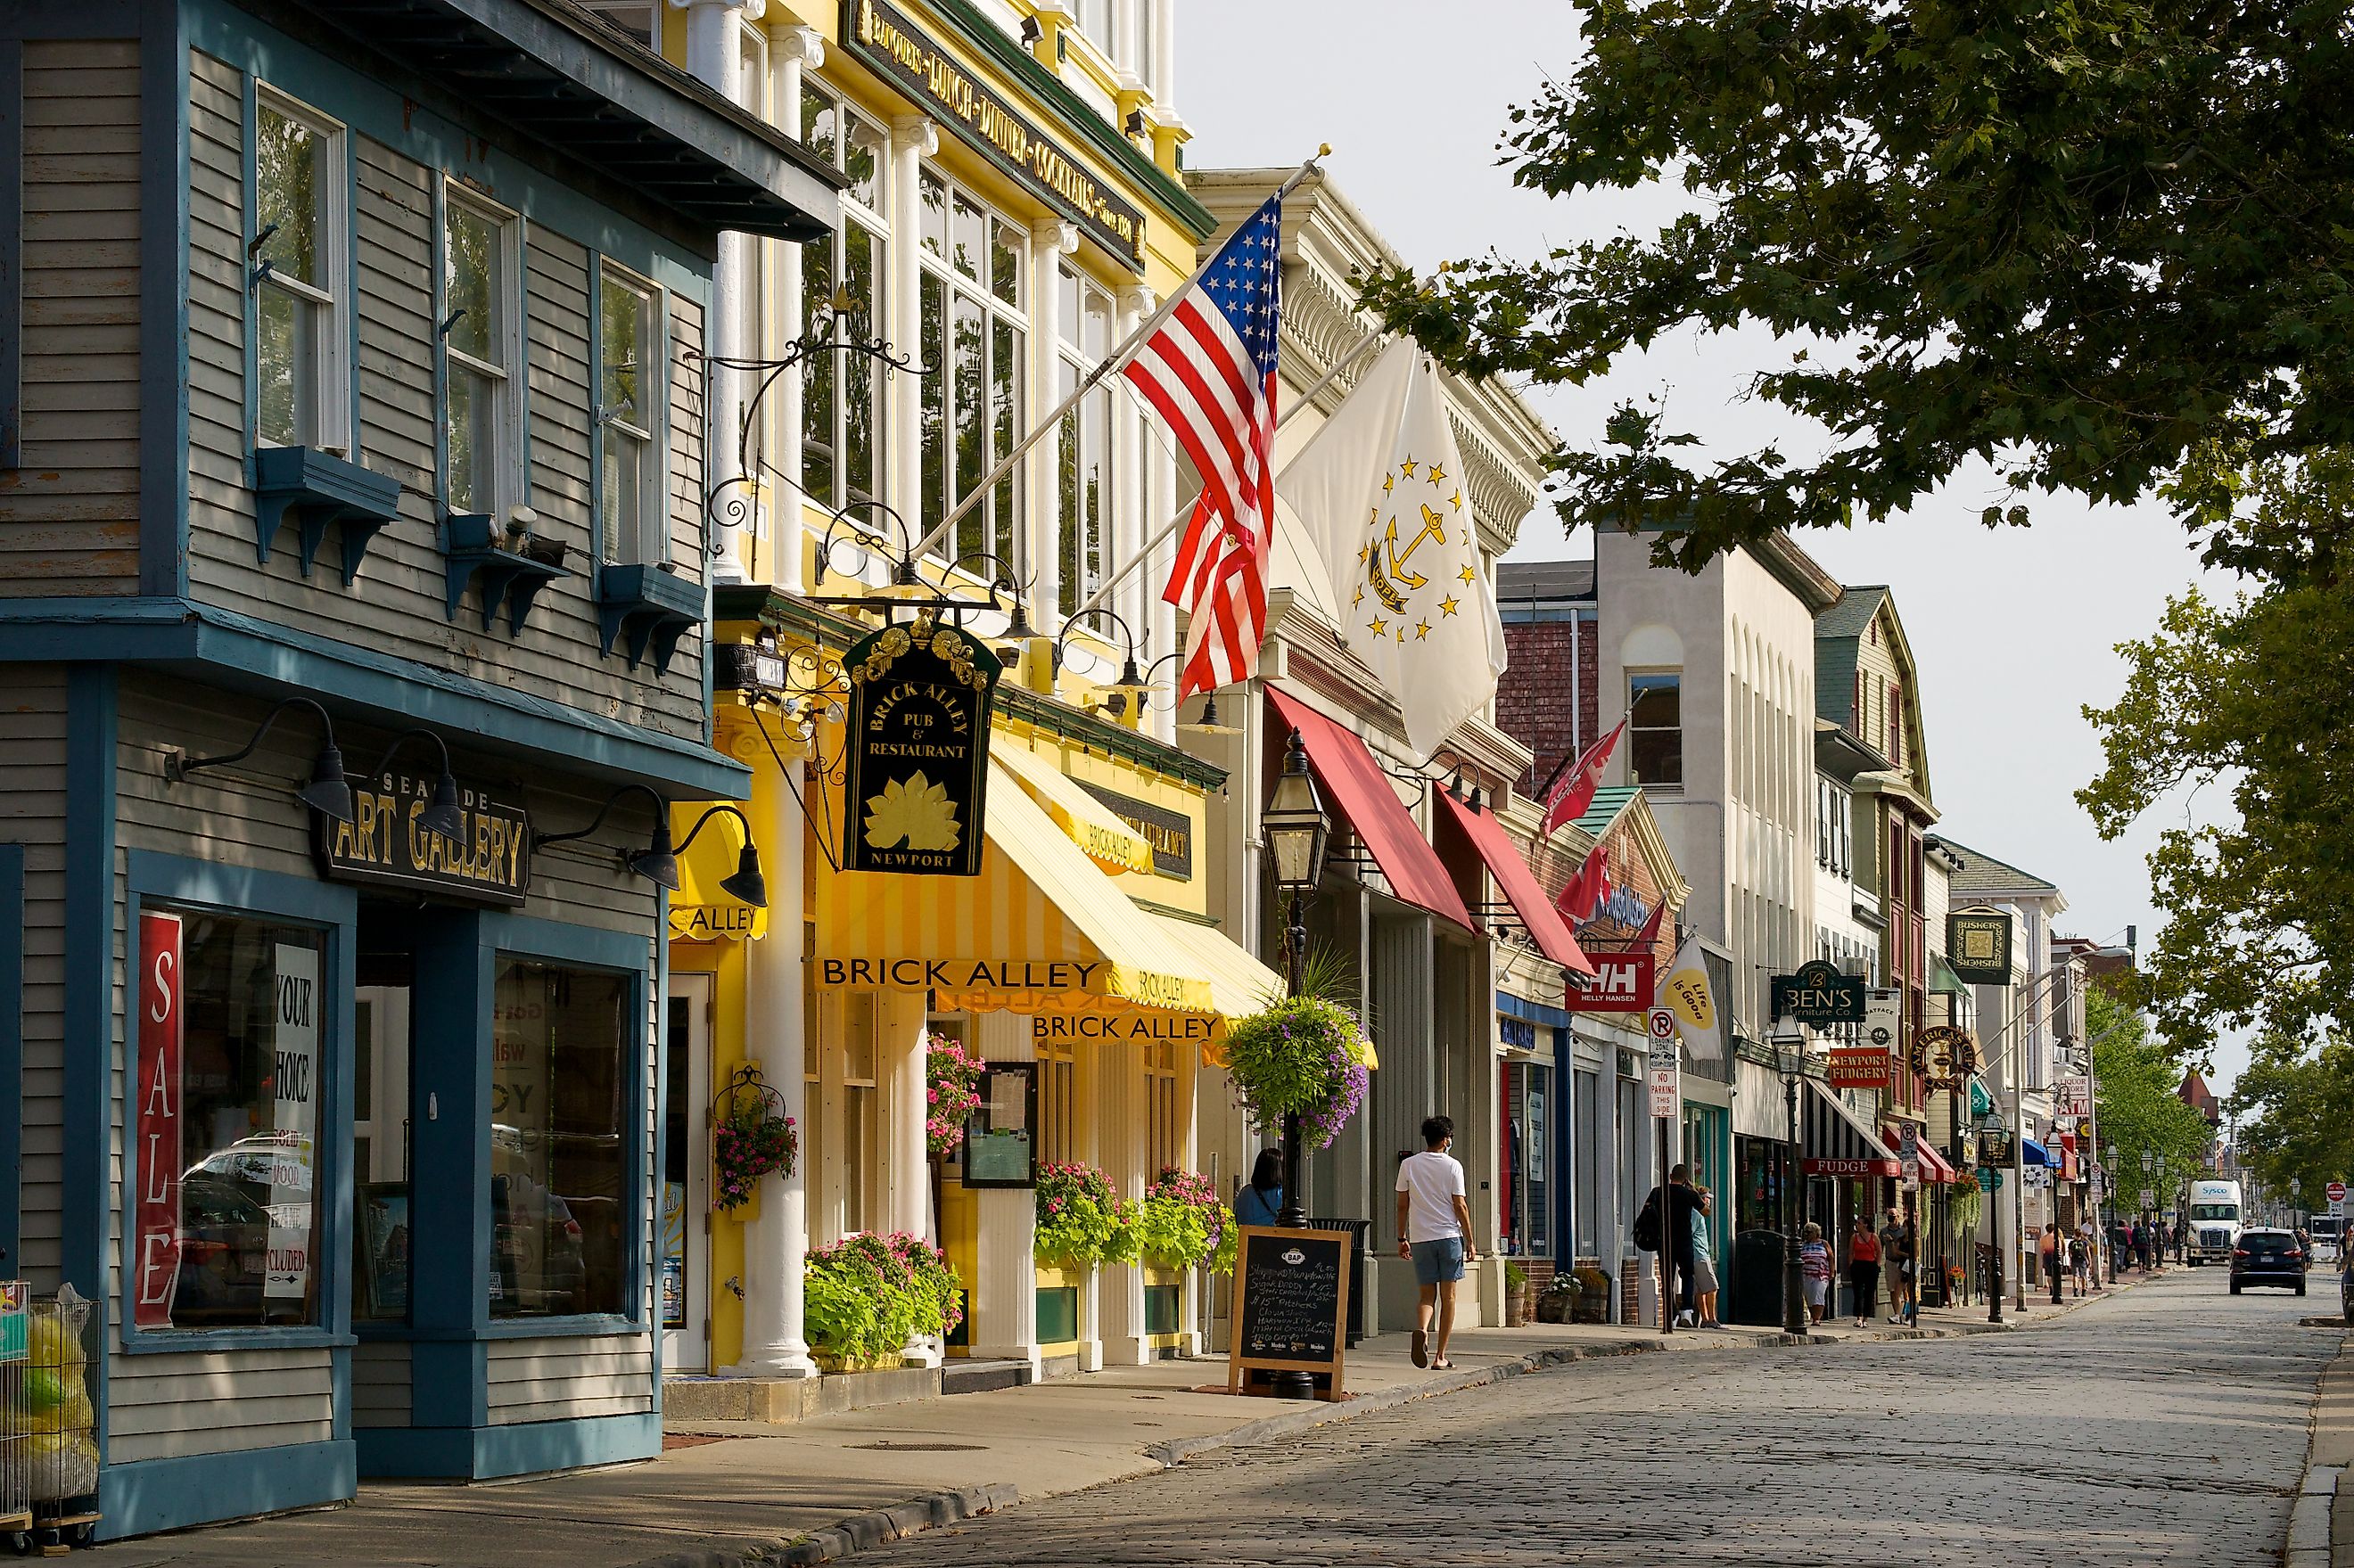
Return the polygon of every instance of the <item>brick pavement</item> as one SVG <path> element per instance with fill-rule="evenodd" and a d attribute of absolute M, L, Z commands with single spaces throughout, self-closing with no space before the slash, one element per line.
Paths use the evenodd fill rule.
<path fill-rule="evenodd" d="M 2314 1382 L 2342 1337 L 2296 1324 L 2304 1303 L 2267 1294 L 2230 1298 L 2217 1272 L 2184 1270 L 2021 1333 L 1597 1362 L 1369 1415 L 1290 1443 L 1223 1451 L 1157 1476 L 1047 1500 L 860 1554 L 861 1568 L 961 1568 L 965 1565 L 1323 1565 L 1745 1564 L 2068 1565 L 2233 1564 L 2277 1562 L 2304 1462 Z"/>

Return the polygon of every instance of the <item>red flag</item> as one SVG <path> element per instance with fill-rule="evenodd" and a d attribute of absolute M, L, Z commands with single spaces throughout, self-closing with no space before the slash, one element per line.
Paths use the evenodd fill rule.
<path fill-rule="evenodd" d="M 1606 766 L 1627 724 L 1623 718 L 1620 724 L 1593 745 L 1557 781 L 1549 795 L 1540 836 L 1548 836 L 1563 824 L 1581 818 L 1590 807 Z"/>
<path fill-rule="evenodd" d="M 1649 951 L 1655 946 L 1661 926 L 1666 906 L 1663 898 L 1655 902 L 1653 910 L 1631 945 L 1629 951 Z"/>
<path fill-rule="evenodd" d="M 1589 853 L 1580 870 L 1564 889 L 1556 905 L 1558 911 L 1574 925 L 1590 918 L 1595 909 L 1609 895 L 1608 861 L 1606 844 L 1597 842 Z"/>

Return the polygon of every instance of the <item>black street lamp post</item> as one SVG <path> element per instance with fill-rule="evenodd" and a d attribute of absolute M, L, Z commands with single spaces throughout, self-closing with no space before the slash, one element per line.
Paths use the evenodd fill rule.
<path fill-rule="evenodd" d="M 1269 855 L 1275 885 L 1287 898 L 1286 975 L 1288 992 L 1297 997 L 1302 989 L 1305 959 L 1307 900 L 1317 891 L 1331 828 L 1310 770 L 1303 739 L 1296 729 L 1289 737 L 1282 768 L 1262 817 L 1262 833 Z M 1281 1151 L 1284 1201 L 1276 1223 L 1284 1228 L 1307 1228 L 1302 1190 L 1300 1127 L 1298 1112 L 1286 1112 L 1281 1124 Z M 1316 1393 L 1311 1373 L 1277 1372 L 1271 1377 L 1271 1391 L 1281 1397 L 1313 1398 Z"/>
<path fill-rule="evenodd" d="M 1809 1332 L 1809 1317 L 1804 1302 L 1798 1234 L 1803 1214 L 1798 1171 L 1801 1163 L 1798 1098 L 1806 1055 L 1803 1037 L 1795 1022 L 1781 1022 L 1774 1037 L 1777 1064 L 1785 1084 L 1788 1137 L 1782 1197 L 1784 1241 L 1784 1329 L 1788 1334 L 1803 1336 Z"/>

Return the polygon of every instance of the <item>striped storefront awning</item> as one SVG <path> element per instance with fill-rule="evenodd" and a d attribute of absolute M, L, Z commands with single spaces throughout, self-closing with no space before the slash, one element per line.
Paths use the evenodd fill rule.
<path fill-rule="evenodd" d="M 1821 1083 L 1809 1077 L 1805 1084 L 1809 1092 L 1801 1099 L 1802 1169 L 1805 1174 L 1840 1177 L 1897 1177 L 1902 1173 L 1899 1160 L 1888 1153 L 1871 1123 L 1854 1112 Z"/>

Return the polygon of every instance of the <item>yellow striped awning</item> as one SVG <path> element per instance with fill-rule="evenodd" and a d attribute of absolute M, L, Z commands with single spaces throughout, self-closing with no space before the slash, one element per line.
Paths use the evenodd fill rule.
<path fill-rule="evenodd" d="M 1195 1013 L 1216 1012 L 1213 984 L 1108 879 L 998 760 L 991 760 L 984 821 L 986 841 L 980 874 L 970 878 L 861 873 L 817 872 L 815 980 L 825 987 L 936 991 L 940 1010 L 1040 1012 L 1145 1007 Z"/>
<path fill-rule="evenodd" d="M 991 736 L 990 758 L 1015 777 L 1037 804 L 1097 865 L 1112 874 L 1153 871 L 1152 853 L 1148 840 L 1058 768 L 1051 758 L 1028 750 L 1021 742 L 1002 735 Z"/>

